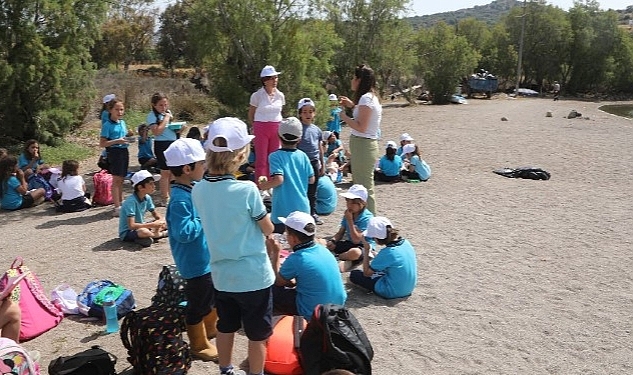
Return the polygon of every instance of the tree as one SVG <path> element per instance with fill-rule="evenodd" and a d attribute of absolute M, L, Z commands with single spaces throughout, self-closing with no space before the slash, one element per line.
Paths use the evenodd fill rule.
<path fill-rule="evenodd" d="M 0 135 L 19 140 L 34 138 L 49 144 L 80 123 L 87 111 L 86 97 L 92 97 L 93 66 L 90 57 L 89 50 L 99 36 L 99 26 L 106 14 L 107 4 L 99 0 L 23 0 L 19 1 L 0 1 L 0 49 L 0 99 Z"/>
<path fill-rule="evenodd" d="M 160 16 L 159 39 L 157 45 L 157 51 L 161 57 L 165 67 L 169 69 L 173 69 L 181 62 L 186 65 L 195 66 L 199 66 L 195 53 L 195 49 L 191 48 L 189 40 L 190 21 L 188 16 L 186 3 L 178 2 L 176 4 L 168 6 Z"/>

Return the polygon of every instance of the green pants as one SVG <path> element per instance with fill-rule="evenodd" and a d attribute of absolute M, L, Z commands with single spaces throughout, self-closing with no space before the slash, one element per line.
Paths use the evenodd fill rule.
<path fill-rule="evenodd" d="M 374 139 L 369 139 L 350 135 L 349 147 L 352 159 L 352 175 L 353 183 L 362 185 L 367 189 L 368 193 L 367 207 L 375 216 L 376 212 L 376 206 L 374 184 L 374 172 L 375 164 L 379 157 L 378 141 Z"/>

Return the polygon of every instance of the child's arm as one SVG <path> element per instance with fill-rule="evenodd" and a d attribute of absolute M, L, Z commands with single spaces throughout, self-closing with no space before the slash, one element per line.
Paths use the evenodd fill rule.
<path fill-rule="evenodd" d="M 24 171 L 20 169 L 17 169 L 16 173 L 16 177 L 18 180 L 20 184 L 17 188 L 16 186 L 16 191 L 21 195 L 23 195 L 27 193 L 28 189 L 28 185 L 25 180 L 24 173 Z"/>
<path fill-rule="evenodd" d="M 363 238 L 362 242 L 363 246 L 363 258 L 362 262 L 363 272 L 364 276 L 369 277 L 370 277 L 375 273 L 373 269 L 371 269 L 369 259 L 369 251 L 371 251 L 371 245 Z"/>
<path fill-rule="evenodd" d="M 121 138 L 110 140 L 109 140 L 105 137 L 100 137 L 99 147 L 104 148 L 106 148 L 112 146 L 116 144 L 124 144 L 128 142 L 123 138 Z"/>
<path fill-rule="evenodd" d="M 274 271 L 276 276 L 275 285 L 280 286 L 285 286 L 293 284 L 284 278 L 279 274 L 280 266 L 280 256 L 281 246 L 278 241 L 274 240 L 271 235 L 266 238 L 266 246 L 269 257 Z"/>
<path fill-rule="evenodd" d="M 323 143 L 319 141 L 318 143 L 319 145 L 319 155 L 320 167 L 319 176 L 324 176 L 325 174 L 325 166 L 323 161 L 324 159 L 325 149 Z"/>
<path fill-rule="evenodd" d="M 152 221 L 154 222 L 142 223 L 137 223 L 134 216 L 128 216 L 127 218 L 127 222 L 129 230 L 136 230 L 144 228 L 151 229 L 161 228 L 164 224 L 164 222 L 160 220 Z"/>
<path fill-rule="evenodd" d="M 152 132 L 155 135 L 159 135 L 163 133 L 166 128 L 173 118 L 171 111 L 167 110 L 163 117 L 164 118 L 160 121 L 159 122 L 157 118 L 157 121 L 153 126 L 151 125 L 150 124 Z"/>
<path fill-rule="evenodd" d="M 273 175 L 272 177 L 271 175 L 271 180 L 265 180 L 259 181 L 258 188 L 261 190 L 267 190 L 278 186 L 282 184 L 284 180 L 283 175 Z"/>
<path fill-rule="evenodd" d="M 353 214 L 350 210 L 346 210 L 345 213 L 345 219 L 346 219 L 349 232 L 349 235 L 352 242 L 357 244 L 362 242 L 364 238 L 363 234 L 362 236 L 362 231 L 359 231 L 354 222 L 354 219 Z"/>
<path fill-rule="evenodd" d="M 270 219 L 270 215 L 266 213 L 266 216 L 257 222 L 262 232 L 266 237 L 270 236 L 273 232 L 274 228 L 274 225 Z"/>
<path fill-rule="evenodd" d="M 336 246 L 336 242 L 340 241 L 341 240 L 343 236 L 345 231 L 344 227 L 340 227 L 336 234 L 329 240 L 327 241 L 326 246 L 330 251 L 334 250 Z"/>

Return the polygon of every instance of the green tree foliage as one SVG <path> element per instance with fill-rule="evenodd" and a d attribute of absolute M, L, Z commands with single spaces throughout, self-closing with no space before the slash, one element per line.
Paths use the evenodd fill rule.
<path fill-rule="evenodd" d="M 614 91 L 633 93 L 633 35 L 629 32 L 622 29 L 618 29 L 613 56 L 613 71 L 609 78 L 609 85 Z"/>
<path fill-rule="evenodd" d="M 189 38 L 190 22 L 187 10 L 187 5 L 181 2 L 177 2 L 176 4 L 168 6 L 160 16 L 159 40 L 157 44 L 157 53 L 161 56 L 164 66 L 169 69 L 175 68 L 179 63 L 190 66 L 198 66 L 199 64 L 196 58 L 195 51 L 190 45 Z"/>
<path fill-rule="evenodd" d="M 106 3 L 99 0 L 22 0 L 18 1 L 0 1 L 0 50 L 0 135 L 17 140 L 36 138 L 43 142 L 50 143 L 80 123 L 87 111 L 87 97 L 91 97 L 93 71 L 89 50 L 99 35 L 99 26 L 106 13 Z"/>
<path fill-rule="evenodd" d="M 454 28 L 443 23 L 439 23 L 431 29 L 419 31 L 417 37 L 417 51 L 419 58 L 419 68 L 423 73 L 425 83 L 433 99 L 433 104 L 444 104 L 449 103 L 450 98 L 461 78 L 471 73 L 480 56 L 469 44 L 466 38 L 455 34 Z"/>
<path fill-rule="evenodd" d="M 494 26 L 488 39 L 480 51 L 482 56 L 480 60 L 479 65 L 498 77 L 503 82 L 507 82 L 512 79 L 516 79 L 516 72 L 518 53 L 514 45 L 510 39 L 510 36 L 503 23 L 499 23 Z"/>

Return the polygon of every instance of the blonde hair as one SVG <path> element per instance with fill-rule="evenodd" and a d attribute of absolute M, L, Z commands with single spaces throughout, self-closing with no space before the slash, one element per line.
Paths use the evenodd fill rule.
<path fill-rule="evenodd" d="M 206 161 L 207 169 L 213 173 L 232 174 L 238 171 L 240 166 L 247 160 L 250 153 L 250 144 L 248 144 L 243 147 L 234 151 L 227 151 L 221 152 L 207 151 Z M 213 140 L 213 145 L 221 147 L 226 147 L 227 144 L 225 138 L 218 137 Z"/>

